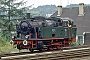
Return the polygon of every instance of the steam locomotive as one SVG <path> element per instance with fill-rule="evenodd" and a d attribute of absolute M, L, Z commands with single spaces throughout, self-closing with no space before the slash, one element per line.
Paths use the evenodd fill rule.
<path fill-rule="evenodd" d="M 72 43 L 70 42 L 75 42 L 76 40 L 76 34 L 77 30 L 76 25 L 75 25 L 73 20 L 69 18 L 64 18 L 56 17 L 46 18 L 41 16 L 37 16 L 33 18 L 29 18 L 25 19 L 25 18 L 21 20 L 19 24 L 16 24 L 16 29 L 17 29 L 16 33 L 17 31 L 17 36 L 13 36 L 11 42 L 11 44 L 16 45 L 17 45 L 17 49 L 21 50 L 22 49 L 29 49 L 32 53 L 34 50 L 38 50 L 43 51 L 47 50 L 62 49 L 60 48 L 68 46 Z"/>

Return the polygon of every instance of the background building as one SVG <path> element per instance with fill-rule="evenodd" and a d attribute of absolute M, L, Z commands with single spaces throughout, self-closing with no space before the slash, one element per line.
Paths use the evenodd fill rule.
<path fill-rule="evenodd" d="M 72 7 L 72 8 L 62 8 L 62 6 L 58 6 L 58 11 L 55 12 L 53 15 L 51 15 L 51 17 L 57 17 L 58 16 L 58 17 L 67 17 L 73 19 L 76 24 L 77 27 L 77 37 L 76 38 L 77 38 L 77 41 L 79 41 L 82 46 L 82 44 L 87 44 L 90 45 L 89 43 L 86 42 L 90 42 L 89 38 L 87 37 L 87 34 L 88 34 L 89 37 L 90 37 L 90 33 L 89 32 L 90 32 L 90 6 L 84 6 L 84 3 L 80 3 L 78 6 L 78 7 Z M 88 33 L 87 33 L 88 32 Z"/>

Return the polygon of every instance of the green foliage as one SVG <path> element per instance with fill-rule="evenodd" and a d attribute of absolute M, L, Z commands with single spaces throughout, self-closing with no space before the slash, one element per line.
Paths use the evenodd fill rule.
<path fill-rule="evenodd" d="M 43 6 L 39 6 L 36 8 L 31 9 L 30 11 L 33 15 L 37 15 L 35 14 L 40 15 L 43 16 L 41 15 L 45 16 L 47 14 L 52 14 L 56 12 L 57 11 L 57 7 L 54 5 L 41 5 Z M 67 8 L 78 7 L 78 4 L 71 4 L 69 5 L 68 5 L 65 7 L 62 8 Z M 90 6 L 90 4 L 84 4 L 84 6 Z"/>
<path fill-rule="evenodd" d="M 12 48 L 14 47 L 10 45 L 9 41 L 7 41 L 7 37 L 2 37 L 2 35 L 4 34 L 0 33 L 0 52 L 9 52 L 17 50 L 18 49 Z"/>
<path fill-rule="evenodd" d="M 6 40 L 6 38 L 2 37 L 2 34 L 0 32 L 0 51 L 3 49 L 1 48 L 7 45 Z"/>
<path fill-rule="evenodd" d="M 13 20 L 22 19 L 20 17 L 24 15 L 23 10 L 24 12 L 24 7 L 20 8 L 22 4 L 24 5 L 22 6 L 26 5 L 24 3 L 27 3 L 23 1 L 24 0 L 17 2 L 15 1 L 17 0 L 1 0 L 0 3 L 1 1 L 0 6 L 0 13 L 1 11 L 0 18 L 0 22 L 1 20 L 0 25 L 0 27 L 5 29 L 6 30 L 13 30 L 13 23 L 11 23 L 15 21 Z M 9 27 L 10 27 L 10 28 L 9 29 Z"/>
<path fill-rule="evenodd" d="M 18 51 L 18 50 L 11 45 L 10 44 L 9 42 L 6 42 L 4 46 L 1 42 L 0 48 L 0 52 L 12 52 L 15 51 L 13 52 Z M 2 45 L 3 45 L 3 46 L 2 47 Z"/>
<path fill-rule="evenodd" d="M 11 39 L 11 32 L 9 31 L 2 31 L 1 33 L 1 37 L 6 38 L 5 41 L 10 41 Z"/>
<path fill-rule="evenodd" d="M 9 30 L 8 26 L 9 27 L 12 27 L 14 25 L 10 23 L 13 22 L 16 20 L 20 20 L 22 17 L 23 16 L 25 15 L 24 12 L 26 9 L 30 7 L 31 6 L 27 6 L 27 8 L 25 5 L 26 1 L 24 2 L 23 0 L 21 1 L 17 0 L 19 1 L 13 0 L 1 0 L 0 3 L 1 1 L 0 6 L 0 13 L 1 11 L 0 18 L 0 27 L 4 27 L 2 28 Z M 10 26 L 10 24 L 11 24 L 11 25 Z"/>
<path fill-rule="evenodd" d="M 57 11 L 57 7 L 54 5 L 42 5 L 44 6 L 39 6 L 36 8 L 31 9 L 30 12 L 36 15 L 37 13 L 37 15 L 41 15 L 45 16 L 47 14 L 52 14 L 56 12 Z"/>
<path fill-rule="evenodd" d="M 6 38 L 3 38 L 0 33 L 0 46 L 4 47 L 2 46 L 4 46 L 6 42 Z"/>
<path fill-rule="evenodd" d="M 80 45 L 79 42 L 73 42 L 72 41 L 71 46 L 79 46 Z"/>
<path fill-rule="evenodd" d="M 23 0 L 21 1 L 17 0 L 19 1 L 15 0 L 0 0 L 0 14 L 1 12 L 0 17 L 0 27 L 2 30 L 1 34 L 3 34 L 0 36 L 7 38 L 7 42 L 8 41 L 12 40 L 10 39 L 11 37 L 11 31 L 15 31 L 15 23 L 17 20 L 21 20 L 23 18 L 21 17 L 25 15 L 24 12 L 26 9 L 27 8 L 32 7 L 30 6 L 25 6 L 26 2 L 27 1 L 24 2 Z"/>

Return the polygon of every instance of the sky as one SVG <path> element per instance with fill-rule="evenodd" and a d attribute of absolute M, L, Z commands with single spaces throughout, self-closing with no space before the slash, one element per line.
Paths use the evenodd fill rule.
<path fill-rule="evenodd" d="M 62 5 L 64 7 L 67 5 L 71 4 L 69 3 L 73 4 L 77 4 L 81 3 L 90 4 L 90 0 L 26 0 L 27 2 L 27 6 L 33 5 L 31 6 L 33 7 L 37 7 L 41 5 L 41 6 L 44 5 L 52 5 L 50 4 L 54 5 L 59 6 L 57 5 Z"/>

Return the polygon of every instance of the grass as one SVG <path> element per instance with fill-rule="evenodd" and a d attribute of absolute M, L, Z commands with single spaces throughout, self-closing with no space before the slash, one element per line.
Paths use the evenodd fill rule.
<path fill-rule="evenodd" d="M 0 52 L 14 52 L 19 50 L 15 48 L 11 45 L 10 45 L 9 41 L 8 43 L 7 41 L 5 45 L 0 44 Z"/>

